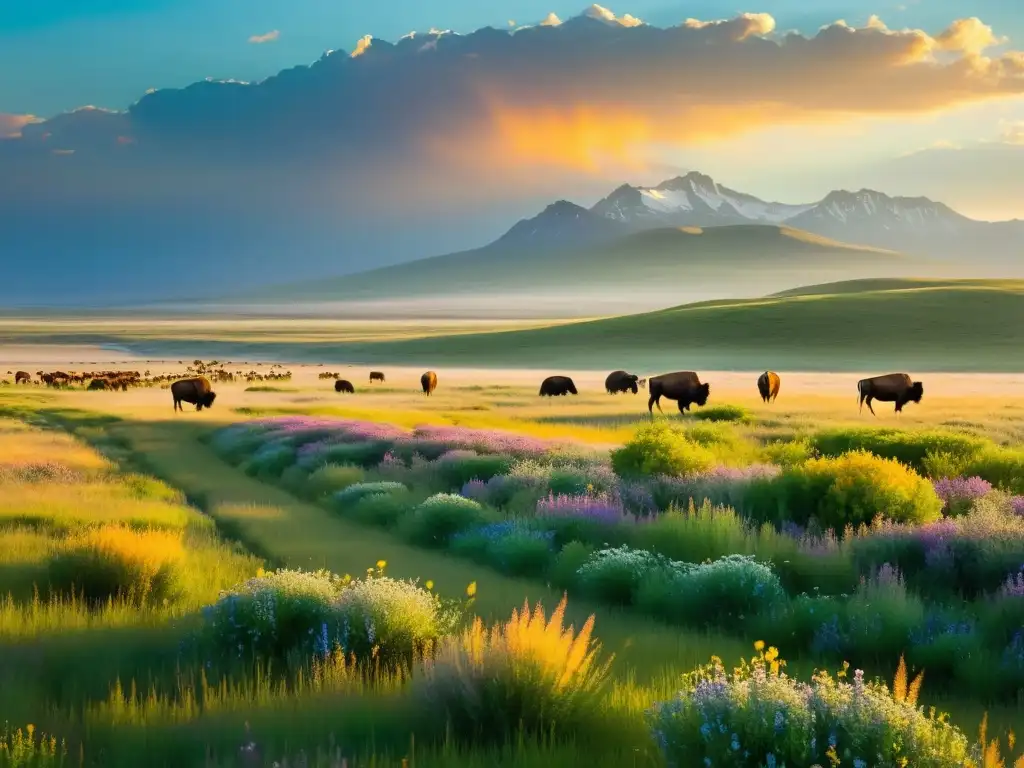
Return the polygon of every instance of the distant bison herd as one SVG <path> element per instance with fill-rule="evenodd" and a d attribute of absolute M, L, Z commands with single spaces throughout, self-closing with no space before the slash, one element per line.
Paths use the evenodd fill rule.
<path fill-rule="evenodd" d="M 212 407 L 216 397 L 211 382 L 234 382 L 237 378 L 247 382 L 290 380 L 293 374 L 274 363 L 269 373 L 261 374 L 255 371 L 230 373 L 217 362 L 207 363 L 197 360 L 180 375 L 167 374 L 153 376 L 148 372 L 116 370 L 82 372 L 38 371 L 34 380 L 32 374 L 23 370 L 13 372 L 15 386 L 42 385 L 53 388 L 67 388 L 77 385 L 91 391 L 126 391 L 131 387 L 160 386 L 171 389 L 174 411 L 183 410 L 182 402 L 195 405 L 197 411 Z M 680 371 L 644 378 L 624 370 L 615 370 L 606 377 L 604 387 L 607 394 L 636 393 L 644 387 L 649 391 L 648 409 L 651 414 L 655 405 L 662 412 L 661 398 L 676 401 L 680 413 L 687 413 L 693 405 L 704 406 L 709 400 L 711 387 L 692 371 Z M 893 403 L 898 415 L 909 402 L 920 403 L 923 397 L 923 384 L 904 373 L 892 373 L 857 381 L 859 411 L 866 404 L 874 416 L 873 401 Z M 542 397 L 554 397 L 579 394 L 572 377 L 554 374 L 542 380 L 538 395 Z M 757 378 L 756 385 L 762 401 L 767 404 L 775 402 L 780 392 L 781 378 L 776 372 L 766 371 Z M 333 380 L 335 393 L 355 394 L 353 383 L 334 372 L 325 372 L 318 375 L 320 380 Z M 438 385 L 438 374 L 431 370 L 422 374 L 420 382 L 424 396 L 432 396 Z M 384 383 L 386 377 L 382 371 L 371 371 L 368 381 Z"/>

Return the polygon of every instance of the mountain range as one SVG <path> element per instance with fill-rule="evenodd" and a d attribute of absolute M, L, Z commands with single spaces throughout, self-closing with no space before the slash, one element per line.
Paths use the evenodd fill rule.
<path fill-rule="evenodd" d="M 455 297 L 523 306 L 525 298 L 579 300 L 576 315 L 642 311 L 709 297 L 746 298 L 811 282 L 890 277 L 1024 277 L 1024 265 L 1018 257 L 1024 247 L 1024 221 L 993 222 L 971 220 L 942 203 L 921 197 L 893 197 L 874 190 L 833 191 L 817 202 L 794 204 L 773 202 L 721 185 L 705 173 L 691 172 L 650 187 L 622 185 L 589 208 L 564 200 L 555 201 L 531 218 L 521 220 L 491 244 L 475 249 L 337 277 L 274 287 L 236 297 L 247 302 L 434 300 L 441 306 Z"/>
<path fill-rule="evenodd" d="M 942 203 L 923 197 L 893 197 L 875 190 L 833 191 L 817 202 L 794 204 L 772 202 L 720 185 L 711 177 L 695 171 L 649 187 L 622 185 L 588 209 L 561 200 L 531 219 L 519 222 L 497 242 L 539 245 L 583 244 L 611 236 L 660 227 L 706 227 L 743 224 L 783 225 L 832 239 L 934 258 L 977 257 L 981 245 L 984 255 L 995 266 L 1005 259 L 1007 267 L 1014 267 L 1024 244 L 1024 221 L 986 222 L 970 219 Z"/>

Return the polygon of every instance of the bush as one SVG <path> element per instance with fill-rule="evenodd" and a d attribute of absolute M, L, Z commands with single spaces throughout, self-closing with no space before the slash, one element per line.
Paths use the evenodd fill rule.
<path fill-rule="evenodd" d="M 512 465 L 512 458 L 500 455 L 479 455 L 471 451 L 452 451 L 439 458 L 434 464 L 435 470 L 448 490 L 460 489 L 471 480 L 487 481 L 494 477 L 507 473 Z"/>
<path fill-rule="evenodd" d="M 942 504 L 932 484 L 895 460 L 883 459 L 863 451 L 857 451 L 834 458 L 812 459 L 801 466 L 788 469 L 775 479 L 754 482 L 748 494 L 748 508 L 759 519 L 782 523 L 786 521 L 806 525 L 813 517 L 821 527 L 841 531 L 848 525 L 857 526 L 869 523 L 878 516 L 901 522 L 925 523 L 939 518 Z"/>
<path fill-rule="evenodd" d="M 72 537 L 65 542 L 49 565 L 49 580 L 53 587 L 66 593 L 73 591 L 94 602 L 105 601 L 112 598 L 128 600 L 137 604 L 157 604 L 176 596 L 178 575 L 177 571 L 185 555 L 180 533 L 160 531 L 138 531 L 116 526 L 105 526 Z"/>
<path fill-rule="evenodd" d="M 670 568 L 661 568 L 639 585 L 636 600 L 638 607 L 652 614 L 676 623 L 736 628 L 758 615 L 769 615 L 784 604 L 785 594 L 781 582 L 770 566 L 754 561 L 753 557 L 738 555 L 728 555 L 712 562 L 695 565 L 676 563 Z"/>
<path fill-rule="evenodd" d="M 491 566 L 506 574 L 518 576 L 538 576 L 547 571 L 553 556 L 553 534 L 532 528 L 523 521 L 513 519 L 490 524 L 455 535 L 451 542 L 451 549 L 458 554 Z"/>
<path fill-rule="evenodd" d="M 333 499 L 336 506 L 343 508 L 354 504 L 367 497 L 375 495 L 390 494 L 408 490 L 402 483 L 390 481 L 382 482 L 362 482 L 353 484 L 334 494 Z"/>
<path fill-rule="evenodd" d="M 263 444 L 249 459 L 246 463 L 246 471 L 248 475 L 271 480 L 277 480 L 286 469 L 294 464 L 296 460 L 296 452 L 294 448 L 285 442 L 277 441 L 272 441 Z"/>
<path fill-rule="evenodd" d="M 967 461 L 991 444 L 984 439 L 962 433 L 938 430 L 909 431 L 893 428 L 839 428 L 820 431 L 811 437 L 811 446 L 822 455 L 834 458 L 853 451 L 866 451 L 881 458 L 894 459 L 919 471 L 925 471 L 925 461 L 929 456 L 944 455 L 950 460 Z"/>
<path fill-rule="evenodd" d="M 790 441 L 777 441 L 768 443 L 762 447 L 761 452 L 763 459 L 769 463 L 785 468 L 801 465 L 814 456 L 814 450 L 806 439 Z"/>
<path fill-rule="evenodd" d="M 1024 493 L 1024 450 L 1017 448 L 1009 448 L 990 446 L 973 457 L 967 464 L 963 474 L 976 475 L 983 478 L 1002 490 L 1017 494 Z"/>
<path fill-rule="evenodd" d="M 201 638 L 206 645 L 223 657 L 287 658 L 292 652 L 308 656 L 326 654 L 342 639 L 334 605 L 339 595 L 350 581 L 325 571 L 280 570 L 258 575 L 232 590 L 224 593 L 214 605 L 204 608 Z"/>
<path fill-rule="evenodd" d="M 856 670 L 851 683 L 836 679 L 824 672 L 815 675 L 808 686 L 786 676 L 773 648 L 727 674 L 719 659 L 685 676 L 683 687 L 674 700 L 656 705 L 649 717 L 654 737 L 668 763 L 678 765 L 728 765 L 803 766 L 839 764 L 875 768 L 955 768 L 969 764 L 971 755 L 967 737 L 943 719 L 916 707 L 916 696 L 899 689 L 895 697 L 882 683 L 864 683 L 862 671 Z M 740 761 L 738 754 L 749 755 Z"/>
<path fill-rule="evenodd" d="M 336 604 L 337 618 L 341 623 L 340 645 L 347 654 L 354 654 L 358 659 L 379 661 L 385 665 L 406 664 L 430 651 L 439 638 L 453 631 L 460 617 L 452 605 L 443 603 L 435 594 L 413 581 L 401 581 L 382 576 L 372 576 L 353 582 L 342 590 Z"/>
<path fill-rule="evenodd" d="M 478 503 L 460 496 L 451 494 L 436 494 L 418 505 L 412 513 L 402 519 L 401 531 L 411 542 L 430 547 L 446 547 L 454 535 L 463 532 L 487 522 L 489 516 L 483 507 Z"/>
<path fill-rule="evenodd" d="M 363 481 L 365 476 L 365 471 L 360 467 L 349 465 L 326 464 L 310 474 L 307 483 L 307 492 L 310 497 L 315 499 L 328 495 L 335 494 Z"/>
<path fill-rule="evenodd" d="M 392 493 L 376 493 L 363 496 L 353 504 L 345 506 L 342 512 L 345 516 L 362 524 L 376 526 L 384 528 L 391 528 L 398 524 L 402 517 L 411 511 L 415 505 L 412 497 L 404 491 L 397 491 Z"/>
<path fill-rule="evenodd" d="M 740 406 L 729 404 L 724 404 L 713 406 L 705 407 L 693 413 L 694 419 L 716 422 L 733 422 L 746 423 L 753 420 L 753 416 L 747 409 Z"/>
<path fill-rule="evenodd" d="M 581 591 L 589 597 L 617 605 L 627 605 L 633 603 L 633 597 L 641 582 L 657 569 L 666 566 L 666 559 L 649 551 L 632 549 L 626 546 L 597 551 L 578 569 L 576 577 Z"/>
<path fill-rule="evenodd" d="M 611 457 L 613 470 L 621 477 L 639 477 L 653 475 L 682 476 L 707 470 L 715 463 L 714 453 L 686 437 L 684 430 L 670 424 L 665 420 L 656 420 L 639 428 L 630 440 L 620 448 L 612 451 Z"/>
<path fill-rule="evenodd" d="M 439 732 L 443 730 L 468 743 L 509 743 L 517 734 L 569 736 L 597 710 L 601 689 L 606 679 L 610 662 L 600 663 L 600 645 L 591 638 L 595 619 L 592 615 L 577 633 L 563 626 L 566 602 L 564 597 L 548 620 L 539 604 L 532 613 L 527 602 L 507 622 L 487 630 L 478 618 L 466 632 L 443 643 L 436 658 L 426 663 L 423 675 L 415 682 L 417 698 Z"/>
<path fill-rule="evenodd" d="M 555 558 L 551 567 L 550 576 L 551 582 L 555 587 L 566 590 L 578 588 L 579 583 L 578 572 L 583 566 L 594 554 L 595 548 L 591 545 L 576 541 L 565 545 Z"/>
<path fill-rule="evenodd" d="M 687 562 L 697 562 L 733 553 L 744 553 L 752 551 L 754 545 L 753 538 L 744 521 L 729 507 L 714 507 L 707 501 L 697 508 L 692 502 L 683 509 L 672 509 L 649 522 L 636 528 L 632 541 L 638 548 L 658 553 L 675 560 Z"/>
<path fill-rule="evenodd" d="M 379 464 L 392 448 L 392 443 L 387 441 L 365 441 L 367 442 L 338 443 L 325 448 L 320 455 L 321 461 L 341 465 L 355 465 L 369 470 Z"/>

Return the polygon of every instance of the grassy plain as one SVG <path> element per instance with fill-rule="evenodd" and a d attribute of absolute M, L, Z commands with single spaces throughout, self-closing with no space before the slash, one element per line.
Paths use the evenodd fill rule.
<path fill-rule="evenodd" d="M 643 314 L 574 322 L 392 321 L 341 322 L 322 319 L 167 318 L 156 322 L 127 318 L 0 320 L 0 341 L 10 344 L 76 344 L 111 345 L 140 358 L 202 357 L 236 360 L 285 360 L 337 364 L 345 360 L 377 365 L 413 365 L 437 368 L 543 368 L 556 359 L 564 368 L 595 371 L 626 367 L 651 373 L 677 369 L 838 371 L 853 372 L 868 369 L 961 372 L 1021 372 L 1024 360 L 1017 352 L 1024 342 L 1024 283 L 1017 280 L 952 281 L 870 280 L 814 286 L 763 298 L 707 301 Z"/>
<path fill-rule="evenodd" d="M 27 486 L 0 501 L 4 554 L 0 556 L 0 588 L 13 595 L 0 610 L 0 719 L 34 723 L 73 742 L 90 739 L 112 765 L 133 765 L 141 750 L 165 749 L 183 765 L 208 747 L 215 756 L 207 765 L 230 764 L 249 727 L 262 748 L 284 755 L 346 737 L 356 741 L 375 729 L 382 749 L 403 754 L 396 706 L 386 693 L 367 695 L 360 711 L 340 702 L 359 686 L 349 679 L 287 692 L 247 679 L 220 693 L 197 693 L 200 683 L 177 684 L 178 648 L 189 627 L 189 608 L 211 599 L 229 576 L 196 546 L 189 549 L 195 579 L 191 599 L 167 608 L 141 611 L 113 603 L 98 614 L 79 605 L 30 600 L 32 586 L 46 579 L 43 564 L 59 538 L 94 514 L 147 527 L 207 530 L 203 546 L 232 548 L 209 537 L 209 524 L 268 564 L 358 573 L 378 559 L 386 559 L 391 576 L 432 579 L 442 594 L 459 595 L 471 580 L 478 584 L 477 611 L 489 619 L 502 619 L 525 598 L 552 606 L 560 595 L 538 582 L 507 578 L 464 561 L 406 545 L 386 533 L 359 526 L 250 477 L 220 460 L 202 440 L 219 426 L 262 415 L 309 414 L 368 419 L 403 425 L 446 424 L 514 431 L 608 448 L 624 441 L 647 416 L 645 394 L 610 396 L 603 392 L 603 373 L 572 370 L 582 395 L 543 401 L 536 396 L 540 378 L 554 370 L 437 368 L 441 386 L 429 400 L 418 391 L 419 368 L 383 366 L 389 381 L 372 387 L 366 382 L 369 366 L 292 365 L 293 378 L 277 387 L 222 383 L 214 410 L 173 414 L 169 392 L 156 388 L 114 393 L 7 387 L 0 389 L 0 414 L 18 420 L 3 422 L 1 464 L 30 464 L 52 459 L 94 479 L 47 495 Z M 877 418 L 856 412 L 855 374 L 782 373 L 782 392 L 776 405 L 762 405 L 753 386 L 757 373 L 711 372 L 712 406 L 730 403 L 747 411 L 736 431 L 759 440 L 790 439 L 822 426 L 883 425 L 906 428 L 955 427 L 1009 445 L 1024 442 L 1024 381 L 1002 374 L 934 374 L 925 376 L 925 400 L 898 419 L 882 404 Z M 715 654 L 729 661 L 748 655 L 743 643 L 722 635 L 671 628 L 633 614 L 572 600 L 569 617 L 578 626 L 589 613 L 597 614 L 597 635 L 615 659 L 615 686 L 609 695 L 626 726 L 615 750 L 600 749 L 606 765 L 618 765 L 641 748 L 641 764 L 658 764 L 645 745 L 639 718 L 646 705 L 671 693 L 678 675 Z M 923 700 L 951 712 L 955 721 L 971 734 L 987 708 L 995 733 L 1024 723 L 1024 708 L 928 695 L 926 683 Z M 17 360 L 8 350 L 0 365 L 9 368 L 74 368 L 73 362 L 99 359 L 156 372 L 180 370 L 177 361 L 136 360 L 94 348 L 77 348 L 72 358 Z M 160 478 L 186 498 L 133 494 L 130 484 L 100 479 L 128 470 Z M 316 376 L 325 369 L 338 370 L 356 384 L 357 395 L 341 396 Z M 582 746 L 564 750 L 558 764 L 600 765 L 595 753 Z M 140 699 L 110 698 L 116 680 L 140 686 Z M 453 755 L 422 753 L 416 764 L 455 764 Z M 477 754 L 458 764 L 496 764 L 497 756 Z M 531 765 L 527 744 L 509 764 Z M 794 658 L 792 671 L 809 675 L 809 665 Z M 870 670 L 890 678 L 893 668 Z M 190 695 L 207 704 L 187 706 Z M 3 510 L 20 509 L 17 521 Z M 150 685 L 162 693 L 146 698 Z M 239 560 L 253 570 L 256 560 Z"/>

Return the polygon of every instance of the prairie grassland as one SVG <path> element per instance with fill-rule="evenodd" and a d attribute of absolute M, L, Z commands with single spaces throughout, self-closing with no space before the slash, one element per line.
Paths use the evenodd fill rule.
<path fill-rule="evenodd" d="M 357 525 L 229 467 L 200 440 L 218 427 L 256 415 L 298 413 L 362 418 L 402 425 L 443 424 L 499 429 L 605 447 L 622 443 L 646 417 L 646 396 L 609 396 L 600 391 L 601 377 L 577 374 L 582 396 L 539 403 L 535 392 L 540 372 L 441 372 L 442 387 L 429 401 L 418 392 L 418 370 L 388 369 L 388 385 L 374 389 L 364 384 L 367 368 L 351 373 L 357 395 L 340 397 L 316 377 L 320 367 L 295 367 L 294 392 L 245 392 L 245 384 L 219 385 L 215 410 L 173 415 L 168 392 L 157 389 L 107 393 L 0 390 L 0 412 L 70 430 L 78 439 L 9 422 L 3 438 L 36 446 L 19 448 L 23 466 L 51 460 L 73 468 L 109 497 L 83 495 L 50 502 L 20 486 L 22 510 L 44 509 L 3 523 L 0 588 L 13 595 L 0 610 L 0 714 L 13 722 L 37 722 L 73 741 L 88 732 L 92 750 L 100 749 L 111 766 L 132 765 L 160 750 L 166 765 L 234 765 L 240 744 L 255 743 L 262 765 L 304 752 L 328 766 L 340 743 L 373 743 L 381 764 L 396 764 L 410 753 L 407 702 L 386 685 L 364 690 L 340 671 L 308 684 L 245 676 L 207 685 L 195 668 L 182 677 L 176 672 L 188 609 L 213 600 L 218 589 L 253 573 L 257 560 L 221 543 L 213 526 L 272 564 L 357 574 L 380 558 L 397 578 L 431 579 L 441 594 L 459 595 L 470 581 L 477 585 L 476 611 L 487 620 L 502 620 L 526 598 L 553 608 L 560 593 L 534 581 L 515 579 L 403 543 L 384 532 Z M 717 654 L 728 662 L 748 655 L 744 644 L 718 633 L 683 631 L 630 613 L 573 600 L 567 616 L 578 627 L 593 613 L 605 652 L 615 654 L 614 680 L 606 701 L 605 737 L 591 744 L 549 746 L 530 739 L 504 747 L 468 750 L 455 744 L 416 749 L 416 765 L 549 765 L 661 765 L 643 727 L 642 714 L 652 701 L 666 699 L 678 686 L 678 675 Z M 48 562 L 71 531 L 120 520 L 136 528 L 183 532 L 187 597 L 172 606 L 136 606 L 114 598 L 101 608 L 70 600 L 31 599 L 27 591 L 49 574 Z M 761 406 L 750 375 L 724 374 L 714 380 L 712 404 L 731 403 L 747 409 L 741 420 L 731 422 L 738 434 L 760 441 L 795 438 L 817 427 L 876 424 L 868 414 L 858 418 L 849 376 L 784 376 L 780 405 Z M 953 426 L 1009 445 L 1024 439 L 1024 395 L 1013 378 L 932 377 L 945 392 L 909 408 L 898 424 L 906 430 Z M 988 708 L 994 736 L 1024 721 L 1020 707 L 926 695 L 925 701 L 946 710 L 970 734 Z M 165 493 L 139 492 L 133 480 L 114 480 L 114 465 L 163 478 Z M 76 511 L 86 503 L 108 508 L 111 516 Z M 898 423 L 883 404 L 877 423 L 892 427 Z M 167 487 L 180 491 L 207 514 L 186 507 Z M 806 675 L 811 670 L 796 660 L 791 670 Z M 53 484 L 54 495 L 72 492 Z"/>

